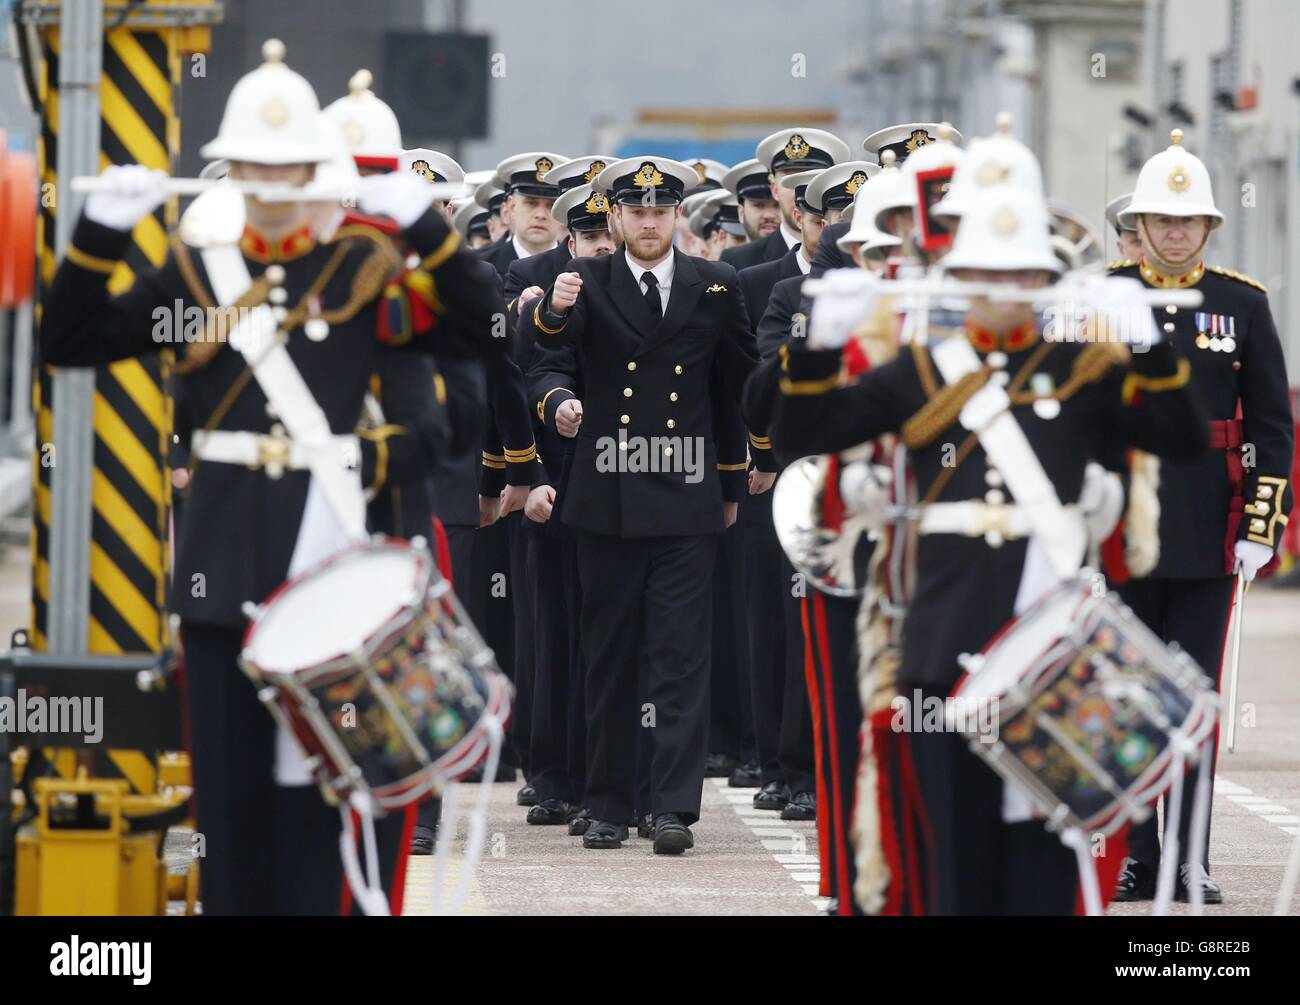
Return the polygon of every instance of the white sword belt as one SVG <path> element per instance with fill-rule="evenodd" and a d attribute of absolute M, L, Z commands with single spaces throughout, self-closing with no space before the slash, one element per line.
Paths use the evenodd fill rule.
<path fill-rule="evenodd" d="M 192 437 L 191 452 L 195 459 L 243 466 L 255 470 L 261 469 L 271 478 L 278 478 L 287 470 L 304 470 L 310 467 L 309 450 L 290 439 L 282 430 L 267 434 L 244 431 L 212 430 L 195 432 Z M 331 441 L 336 449 L 340 468 L 360 464 L 360 449 L 358 436 L 353 435 L 332 435 Z"/>
<path fill-rule="evenodd" d="M 1006 541 L 1028 537 L 1034 532 L 1028 510 L 1016 504 L 998 504 L 977 500 L 969 501 L 932 503 L 925 506 L 921 514 L 918 528 L 921 534 L 955 534 L 970 537 L 984 537 L 989 546 L 998 547 Z M 1062 506 L 1066 519 L 1082 521 L 1082 517 L 1075 505 Z"/>

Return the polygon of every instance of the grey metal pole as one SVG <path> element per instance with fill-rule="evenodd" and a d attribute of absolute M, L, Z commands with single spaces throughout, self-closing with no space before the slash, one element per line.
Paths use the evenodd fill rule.
<path fill-rule="evenodd" d="M 1147 66 L 1147 77 L 1153 109 L 1152 128 L 1148 138 L 1146 156 L 1150 156 L 1163 149 L 1168 144 L 1165 106 L 1168 100 L 1165 88 L 1164 56 L 1165 48 L 1165 0 L 1146 0 L 1144 8 L 1144 53 Z"/>
<path fill-rule="evenodd" d="M 93 458 L 93 424 L 94 370 L 87 368 L 62 368 L 54 375 L 52 401 L 54 438 L 51 477 L 51 518 L 49 559 L 48 652 L 66 655 L 87 653 L 90 597 L 91 477 Z M 82 201 L 72 193 L 72 177 L 98 174 L 100 142 L 100 85 L 103 37 L 103 16 L 101 0 L 62 0 L 60 21 L 59 98 L 60 121 L 57 166 L 57 211 L 55 225 L 55 251 L 61 258 L 66 252 Z"/>

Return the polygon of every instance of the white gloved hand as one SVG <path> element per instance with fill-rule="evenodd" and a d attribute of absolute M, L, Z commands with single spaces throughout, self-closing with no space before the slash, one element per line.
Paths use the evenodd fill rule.
<path fill-rule="evenodd" d="M 425 179 L 409 171 L 397 171 L 392 173 L 361 177 L 357 185 L 357 197 L 359 209 L 370 215 L 388 217 L 396 222 L 400 228 L 407 229 L 421 217 L 432 204 L 435 191 Z"/>
<path fill-rule="evenodd" d="M 881 292 L 881 281 L 879 277 L 860 269 L 838 269 L 828 271 L 816 281 L 808 340 L 809 349 L 839 349 L 848 342 L 854 329 L 870 315 Z"/>
<path fill-rule="evenodd" d="M 1238 540 L 1234 546 L 1234 553 L 1236 560 L 1236 569 L 1241 571 L 1248 582 L 1253 580 L 1257 574 L 1273 557 L 1273 549 L 1265 545 L 1253 541 Z"/>
<path fill-rule="evenodd" d="M 1135 278 L 1119 276 L 1107 276 L 1098 284 L 1099 300 L 1096 310 L 1105 316 L 1112 332 L 1116 333 L 1119 339 L 1133 347 L 1147 347 L 1160 343 L 1164 337 L 1154 318 L 1151 306 L 1146 299 L 1144 285 Z"/>
<path fill-rule="evenodd" d="M 141 220 L 166 201 L 168 195 L 164 187 L 169 177 L 163 172 L 140 165 L 114 166 L 105 169 L 100 177 L 111 186 L 110 190 L 92 192 L 87 196 L 83 211 L 84 216 L 91 221 L 116 230 L 128 232 Z"/>
<path fill-rule="evenodd" d="M 847 511 L 856 517 L 863 519 L 871 531 L 882 529 L 886 521 L 893 472 L 889 468 L 860 461 L 847 464 L 841 470 L 839 480 L 840 495 Z"/>
<path fill-rule="evenodd" d="M 1119 520 L 1123 509 L 1124 496 L 1122 483 L 1118 476 L 1108 471 L 1096 462 L 1089 462 L 1086 467 L 1084 484 L 1079 497 L 1078 506 L 1084 520 L 1089 540 L 1093 546 L 1098 546 L 1110 536 Z"/>

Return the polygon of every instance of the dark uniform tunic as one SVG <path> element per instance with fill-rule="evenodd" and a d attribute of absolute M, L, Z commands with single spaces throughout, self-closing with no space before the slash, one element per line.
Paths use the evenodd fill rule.
<path fill-rule="evenodd" d="M 981 333 L 988 341 L 981 350 L 1002 349 L 1014 415 L 1063 504 L 1078 501 L 1086 464 L 1117 440 L 1157 453 L 1189 457 L 1206 447 L 1205 421 L 1187 387 L 1187 365 L 1170 345 L 1157 345 L 1120 367 L 1108 347 L 1041 342 L 1031 329 L 1012 339 Z M 957 388 L 945 388 L 926 350 L 919 347 L 841 387 L 839 350 L 810 351 L 792 344 L 781 381 L 772 438 L 778 450 L 793 455 L 841 451 L 886 432 L 905 430 L 920 497 L 943 477 L 936 501 L 984 500 L 997 478 L 977 442 L 958 465 L 951 467 L 952 449 L 972 436 L 954 420 Z M 1036 822 L 1005 825 L 1001 818 L 1001 781 L 968 750 L 964 739 L 951 732 L 910 736 L 922 797 L 932 828 L 938 913 L 1069 913 L 1074 906 L 1075 878 L 1074 857 Z M 900 681 L 905 690 L 943 698 L 960 676 L 958 654 L 978 651 L 1012 617 L 1028 542 L 1013 539 L 995 548 L 982 537 L 938 533 L 919 538 L 916 587 L 904 628 Z M 1056 397 L 1061 407 L 1055 418 L 1041 418 L 1032 406 L 1038 396 Z M 1007 503 L 1015 503 L 1010 490 L 1002 486 Z"/>

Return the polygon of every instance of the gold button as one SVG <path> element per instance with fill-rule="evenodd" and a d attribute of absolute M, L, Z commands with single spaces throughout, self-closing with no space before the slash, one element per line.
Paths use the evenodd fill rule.
<path fill-rule="evenodd" d="M 1171 322 L 1166 322 L 1163 326 L 1163 330 L 1167 333 L 1172 333 L 1175 329 L 1175 325 Z"/>
<path fill-rule="evenodd" d="M 1172 315 L 1177 313 L 1177 307 L 1172 304 L 1168 304 L 1165 309 L 1168 314 Z"/>
<path fill-rule="evenodd" d="M 634 361 L 629 361 L 627 364 L 627 369 L 630 373 L 636 371 L 637 367 L 637 363 Z"/>
<path fill-rule="evenodd" d="M 627 450 L 627 440 L 620 440 L 619 445 L 619 450 Z"/>
<path fill-rule="evenodd" d="M 1241 361 L 1233 361 L 1232 366 L 1232 370 L 1236 371 L 1241 369 Z"/>
<path fill-rule="evenodd" d="M 673 452 L 673 448 L 670 446 L 666 446 L 664 449 L 664 456 L 672 456 Z"/>
<path fill-rule="evenodd" d="M 1258 533 L 1262 533 L 1266 526 L 1264 521 L 1260 519 L 1253 519 L 1250 523 L 1250 528 L 1252 532 Z"/>
<path fill-rule="evenodd" d="M 623 393 L 625 397 L 631 397 L 633 394 L 633 390 L 629 387 L 624 387 Z"/>
<path fill-rule="evenodd" d="M 683 368 L 680 364 L 675 366 L 674 370 L 677 375 L 681 375 L 683 372 Z"/>
<path fill-rule="evenodd" d="M 621 423 L 625 425 L 630 422 L 630 417 L 626 414 L 622 414 L 620 418 Z"/>
<path fill-rule="evenodd" d="M 675 392 L 671 392 L 669 398 L 670 396 L 670 401 L 676 402 L 678 399 L 678 394 Z"/>
<path fill-rule="evenodd" d="M 669 429 L 675 428 L 675 420 L 671 419 L 667 420 L 666 424 Z"/>
<path fill-rule="evenodd" d="M 1258 486 L 1257 492 L 1257 496 L 1262 499 L 1267 499 L 1271 498 L 1273 491 L 1272 487 L 1267 485 Z"/>

